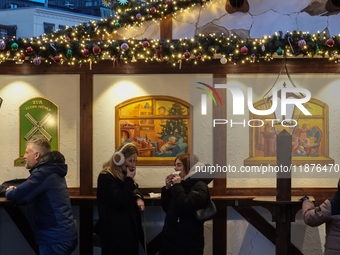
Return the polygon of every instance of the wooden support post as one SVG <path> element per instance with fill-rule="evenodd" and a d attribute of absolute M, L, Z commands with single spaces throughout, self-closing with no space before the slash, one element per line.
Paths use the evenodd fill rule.
<path fill-rule="evenodd" d="M 291 172 L 289 171 L 291 167 L 292 142 L 292 136 L 285 130 L 284 130 L 278 134 L 277 139 L 277 166 L 281 169 L 277 174 L 277 192 L 276 196 L 278 201 L 291 201 Z"/>
<path fill-rule="evenodd" d="M 93 73 L 80 74 L 80 160 L 80 195 L 92 195 L 93 186 L 92 182 L 93 178 L 93 153 L 92 155 L 93 147 Z M 80 254 L 88 255 L 92 255 L 93 251 L 93 206 L 89 203 L 79 205 L 80 212 L 79 233 L 79 244 Z"/>
<path fill-rule="evenodd" d="M 217 210 L 217 214 L 213 220 L 213 255 L 223 255 L 227 254 L 227 229 L 226 222 L 227 216 L 226 205 L 223 203 L 216 203 Z M 213 130 L 213 164 L 223 166 L 227 165 L 226 150 L 227 150 L 226 143 L 226 125 L 217 125 Z M 217 107 L 213 106 L 213 119 L 226 119 L 226 93 L 225 89 L 215 89 L 220 96 L 223 106 Z M 214 180 L 213 193 L 215 195 L 226 195 L 226 173 L 217 173 Z M 213 84 L 226 84 L 226 74 L 213 74 Z"/>
<path fill-rule="evenodd" d="M 226 149 L 227 151 L 227 139 L 226 135 L 227 129 L 227 125 L 217 125 L 213 129 L 213 164 L 215 165 L 226 166 L 227 164 Z M 227 119 L 226 98 L 226 89 L 215 89 L 220 96 L 223 106 L 215 107 L 212 102 L 213 108 L 213 119 Z M 215 174 L 214 184 L 213 189 L 213 195 L 226 195 L 226 177 L 227 179 L 226 173 L 220 172 Z M 226 84 L 226 74 L 213 74 L 213 80 L 214 84 Z"/>
<path fill-rule="evenodd" d="M 92 203 L 88 202 L 85 201 L 79 205 L 79 222 L 80 220 L 79 229 L 79 250 L 80 254 L 85 255 L 92 255 L 93 253 L 93 207 Z"/>
<path fill-rule="evenodd" d="M 277 166 L 280 170 L 277 174 L 277 193 L 276 198 L 277 202 L 282 201 L 291 201 L 291 173 L 289 170 L 291 165 L 292 143 L 292 136 L 286 130 L 282 130 L 277 137 Z M 275 218 L 276 224 L 276 255 L 287 255 L 291 254 L 290 244 L 291 242 L 291 214 L 292 209 L 290 204 L 283 203 L 283 204 L 278 203 L 276 206 L 276 214 Z"/>
<path fill-rule="evenodd" d="M 88 73 L 86 74 L 81 74 L 80 77 L 80 160 L 80 195 L 92 195 L 93 184 L 92 182 L 93 178 L 93 174 L 92 170 L 93 166 L 93 108 L 93 73 Z"/>
<path fill-rule="evenodd" d="M 160 22 L 160 39 L 164 40 L 167 39 L 171 40 L 172 38 L 172 14 L 167 14 L 166 16 L 162 15 L 162 18 Z"/>

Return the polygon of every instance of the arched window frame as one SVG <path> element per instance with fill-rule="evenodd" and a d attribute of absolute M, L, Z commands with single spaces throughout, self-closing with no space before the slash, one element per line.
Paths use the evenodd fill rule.
<path fill-rule="evenodd" d="M 320 115 L 304 116 L 302 113 L 299 117 L 299 120 L 316 119 L 321 119 L 323 132 L 322 137 L 322 144 L 324 152 L 324 156 L 320 157 L 292 157 L 292 165 L 316 164 L 321 164 L 322 166 L 330 164 L 334 164 L 334 159 L 329 157 L 329 110 L 327 104 L 315 98 L 311 98 L 308 103 L 316 105 L 322 108 L 322 114 Z M 249 128 L 249 158 L 244 160 L 244 165 L 248 166 L 257 165 L 263 165 L 265 164 L 276 165 L 276 157 L 257 157 L 255 154 L 256 147 L 255 140 L 255 136 L 256 128 Z M 249 119 L 263 119 L 261 120 L 270 119 L 274 119 L 274 116 L 259 116 L 255 115 L 251 112 L 249 112 Z M 258 109 L 265 104 L 264 100 L 260 100 L 254 103 L 254 108 Z"/>
<path fill-rule="evenodd" d="M 169 96 L 159 95 L 154 96 L 148 96 L 136 97 L 125 101 L 119 104 L 115 108 L 115 142 L 116 150 L 121 144 L 121 128 L 120 121 L 125 120 L 144 120 L 167 119 L 179 119 L 187 121 L 187 148 L 185 149 L 185 153 L 190 153 L 190 144 L 191 124 L 190 103 L 178 98 Z M 179 104 L 185 108 L 187 113 L 186 115 L 174 115 L 172 116 L 164 114 L 165 115 L 156 114 L 157 109 L 156 108 L 156 101 L 166 101 Z M 123 115 L 121 112 L 122 108 L 134 104 L 145 101 L 151 101 L 151 115 Z M 139 157 L 136 165 L 174 165 L 175 157 Z"/>

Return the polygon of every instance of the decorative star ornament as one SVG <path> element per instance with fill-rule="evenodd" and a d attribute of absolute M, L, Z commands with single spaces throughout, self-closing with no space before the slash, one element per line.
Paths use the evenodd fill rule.
<path fill-rule="evenodd" d="M 103 0 L 103 4 L 105 7 L 109 7 L 111 4 L 111 0 Z"/>
<path fill-rule="evenodd" d="M 117 2 L 121 5 L 126 5 L 130 2 L 127 0 L 117 0 Z"/>

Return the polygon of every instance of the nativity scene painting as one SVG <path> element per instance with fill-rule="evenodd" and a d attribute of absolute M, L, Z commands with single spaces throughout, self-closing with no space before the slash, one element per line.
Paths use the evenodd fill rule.
<path fill-rule="evenodd" d="M 277 135 L 284 129 L 292 135 L 292 160 L 293 164 L 303 164 L 308 161 L 315 163 L 321 163 L 326 164 L 335 162 L 329 156 L 328 145 L 329 141 L 328 136 L 328 105 L 312 97 L 308 102 L 302 105 L 313 115 L 306 116 L 297 107 L 292 107 L 290 116 L 288 117 L 289 111 L 287 108 L 287 116 L 280 116 L 277 112 L 266 116 L 260 116 L 250 113 L 249 119 L 253 119 L 253 125 L 258 127 L 250 128 L 250 157 L 244 161 L 246 165 L 255 164 L 259 163 L 267 158 L 269 163 L 275 163 L 276 157 L 276 143 Z M 271 107 L 270 102 L 265 99 L 254 103 L 254 108 L 261 110 L 265 110 Z"/>

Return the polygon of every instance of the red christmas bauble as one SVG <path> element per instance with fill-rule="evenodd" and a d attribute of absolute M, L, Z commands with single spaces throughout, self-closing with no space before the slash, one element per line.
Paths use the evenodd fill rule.
<path fill-rule="evenodd" d="M 165 3 L 165 4 L 169 6 L 171 3 L 171 1 L 170 0 L 166 0 Z"/>
<path fill-rule="evenodd" d="M 150 10 L 151 13 L 154 14 L 158 11 L 157 10 L 155 7 L 152 7 Z"/>
<path fill-rule="evenodd" d="M 29 56 L 30 55 L 33 53 L 33 48 L 29 46 L 28 48 L 27 46 L 26 52 Z"/>
<path fill-rule="evenodd" d="M 143 48 L 147 48 L 150 47 L 150 43 L 148 41 L 144 41 L 142 44 Z"/>
<path fill-rule="evenodd" d="M 88 49 L 84 49 L 82 52 L 82 54 L 83 56 L 87 57 L 91 54 L 90 53 Z"/>
<path fill-rule="evenodd" d="M 186 51 L 183 55 L 186 59 L 190 58 L 191 56 L 190 52 Z"/>
<path fill-rule="evenodd" d="M 202 58 L 202 56 L 201 55 L 197 55 L 197 60 L 201 60 Z"/>
<path fill-rule="evenodd" d="M 56 63 L 60 63 L 61 61 L 60 57 L 58 55 L 54 57 L 54 62 Z"/>
<path fill-rule="evenodd" d="M 70 41 L 70 38 L 68 36 L 64 39 L 67 41 Z"/>
<path fill-rule="evenodd" d="M 242 53 L 240 54 L 247 55 L 248 53 L 248 48 L 245 46 L 243 46 L 240 51 Z"/>
<path fill-rule="evenodd" d="M 25 60 L 26 57 L 24 53 L 21 53 L 19 58 L 21 59 L 19 60 Z"/>
<path fill-rule="evenodd" d="M 333 47 L 334 45 L 334 40 L 330 38 L 331 39 L 328 39 L 326 43 L 328 47 Z"/>
<path fill-rule="evenodd" d="M 93 47 L 93 51 L 95 54 L 99 54 L 101 52 L 101 48 L 97 45 Z"/>

